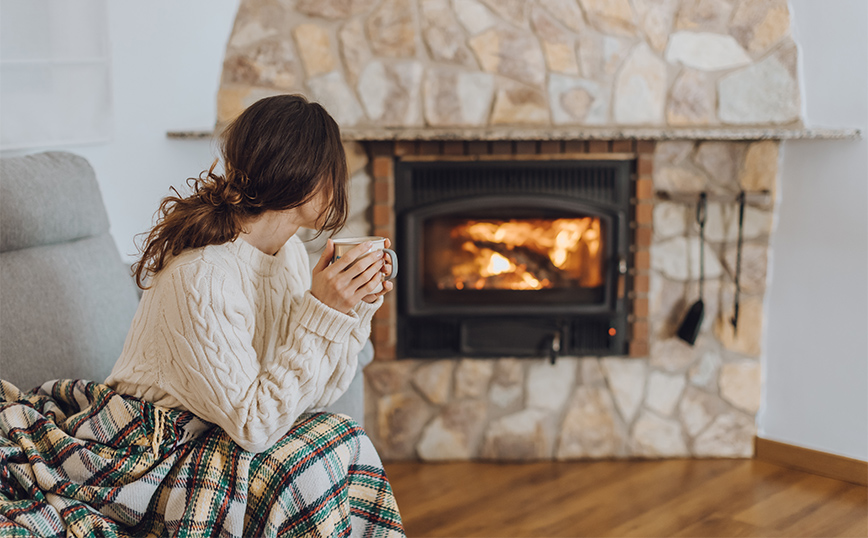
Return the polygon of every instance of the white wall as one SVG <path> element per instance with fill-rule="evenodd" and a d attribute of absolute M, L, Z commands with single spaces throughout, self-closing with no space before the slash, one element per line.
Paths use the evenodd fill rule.
<path fill-rule="evenodd" d="M 108 212 L 113 237 L 126 261 L 133 262 L 136 251 L 134 235 L 147 231 L 161 199 L 168 194 L 170 185 L 184 186 L 186 178 L 197 175 L 211 164 L 218 150 L 210 141 L 168 140 L 165 132 L 176 130 L 211 130 L 216 122 L 216 97 L 225 49 L 240 0 L 186 0 L 182 2 L 157 0 L 149 2 L 107 2 L 113 93 L 113 135 L 110 143 L 41 149 L 62 149 L 85 156 L 95 169 Z"/>
<path fill-rule="evenodd" d="M 763 402 L 758 421 L 760 437 L 868 461 L 868 171 L 868 139 L 857 141 L 839 142 L 795 141 L 785 142 L 780 183 L 781 201 L 777 229 L 772 240 L 773 258 L 769 304 Z M 868 3 L 864 0 L 837 0 L 830 2 L 790 0 L 795 38 L 799 46 L 806 125 L 813 127 L 856 127 L 868 137 Z"/>

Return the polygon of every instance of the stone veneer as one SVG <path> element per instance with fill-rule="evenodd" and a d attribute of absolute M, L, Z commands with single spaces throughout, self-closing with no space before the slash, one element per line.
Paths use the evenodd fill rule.
<path fill-rule="evenodd" d="M 674 126 L 775 125 L 799 123 L 800 106 L 796 47 L 791 37 L 787 0 L 308 0 L 285 2 L 242 0 L 227 48 L 218 100 L 218 123 L 226 122 L 255 100 L 276 93 L 303 93 L 323 103 L 343 127 L 436 127 L 530 125 L 663 125 Z"/>
<path fill-rule="evenodd" d="M 787 0 L 300 0 L 285 2 L 242 0 L 226 53 L 218 103 L 218 124 L 224 124 L 257 99 L 277 93 L 301 93 L 323 103 L 346 131 L 437 130 L 445 141 L 348 142 L 352 196 L 349 235 L 373 232 L 392 237 L 393 159 L 416 155 L 464 155 L 514 153 L 625 153 L 635 159 L 634 249 L 630 265 L 633 282 L 630 357 L 561 357 L 553 367 L 541 359 L 394 360 L 394 293 L 373 323 L 377 360 L 366 369 L 366 428 L 384 459 L 471 459 L 516 460 L 624 457 L 751 456 L 760 391 L 763 309 L 778 164 L 777 141 L 714 141 L 584 140 L 563 134 L 571 127 L 743 128 L 800 126 L 796 47 L 791 38 Z M 693 207 L 701 189 L 723 197 L 709 205 L 706 255 L 705 322 L 695 347 L 672 336 L 687 308 L 697 298 L 698 236 Z M 734 195 L 740 189 L 768 192 L 746 210 L 740 323 L 736 334 L 730 326 L 737 217 Z M 460 133 L 475 129 L 545 132 L 560 129 L 558 137 L 491 141 L 463 138 Z M 322 238 L 309 244 L 311 252 L 321 247 Z"/>

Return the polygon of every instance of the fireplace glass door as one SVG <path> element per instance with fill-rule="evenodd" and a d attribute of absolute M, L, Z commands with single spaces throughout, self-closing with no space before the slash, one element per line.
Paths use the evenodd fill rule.
<path fill-rule="evenodd" d="M 606 262 L 605 222 L 597 216 L 565 215 L 520 218 L 482 218 L 447 216 L 427 219 L 423 232 L 422 272 L 425 302 L 432 304 L 496 304 L 509 303 L 532 304 L 536 303 L 601 304 L 605 298 Z"/>

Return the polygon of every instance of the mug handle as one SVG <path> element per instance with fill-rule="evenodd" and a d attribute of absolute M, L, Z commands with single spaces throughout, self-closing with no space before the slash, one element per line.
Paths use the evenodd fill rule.
<path fill-rule="evenodd" d="M 390 256 L 391 262 L 391 272 L 387 275 L 385 275 L 384 279 L 390 280 L 394 279 L 397 275 L 398 271 L 398 261 L 397 256 L 394 250 L 387 248 L 381 249 Z"/>

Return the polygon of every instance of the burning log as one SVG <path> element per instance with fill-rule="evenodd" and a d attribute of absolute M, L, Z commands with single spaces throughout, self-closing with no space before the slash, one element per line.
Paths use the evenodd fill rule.
<path fill-rule="evenodd" d="M 486 221 L 466 220 L 454 224 L 440 252 L 444 257 L 436 277 L 437 288 L 445 290 L 477 289 L 532 290 L 575 287 L 593 287 L 601 285 L 602 273 L 600 219 L 587 217 L 574 219 L 536 219 L 501 221 Z"/>

